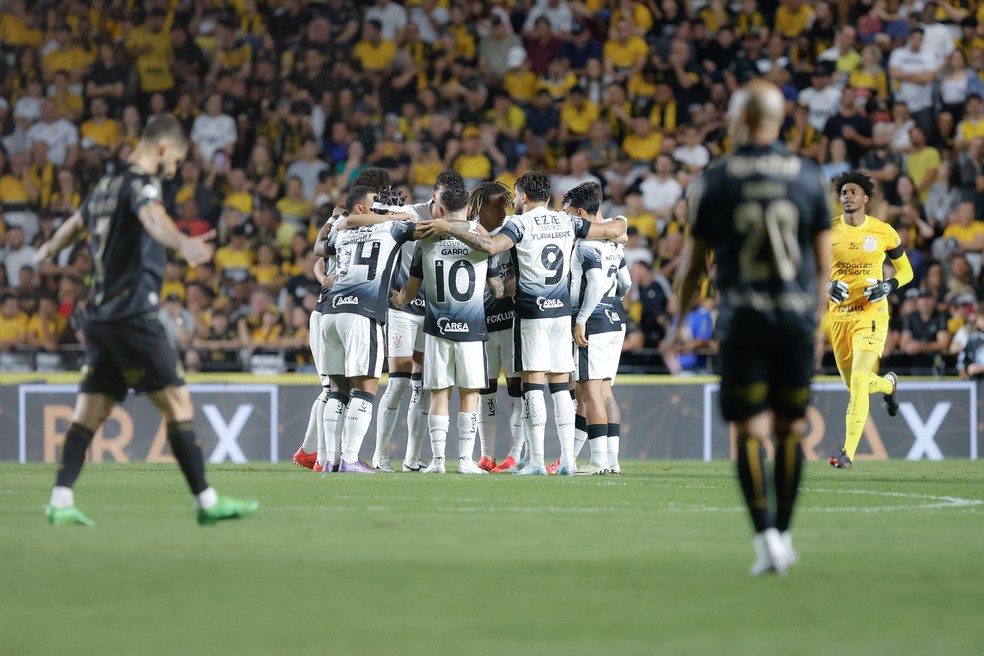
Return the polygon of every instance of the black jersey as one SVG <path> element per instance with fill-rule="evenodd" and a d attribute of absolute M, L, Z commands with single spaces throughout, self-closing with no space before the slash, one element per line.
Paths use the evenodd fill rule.
<path fill-rule="evenodd" d="M 117 321 L 142 314 L 157 313 L 165 259 L 165 247 L 154 239 L 144 228 L 137 215 L 145 205 L 161 202 L 162 194 L 159 180 L 136 165 L 130 164 L 124 168 L 101 178 L 81 205 L 81 214 L 91 235 L 90 248 L 94 260 L 93 283 L 87 317 L 95 321 Z"/>
<path fill-rule="evenodd" d="M 815 163 L 790 153 L 784 146 L 777 144 L 769 147 L 746 146 L 709 166 L 697 190 L 692 209 L 692 236 L 704 241 L 714 252 L 721 303 L 720 328 L 726 333 L 734 313 L 748 311 L 774 318 L 788 315 L 812 325 L 817 300 L 814 234 L 830 229 L 830 214 L 827 198 L 828 187 Z"/>

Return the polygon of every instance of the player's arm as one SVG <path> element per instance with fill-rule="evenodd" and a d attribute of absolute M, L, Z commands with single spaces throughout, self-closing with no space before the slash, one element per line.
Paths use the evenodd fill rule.
<path fill-rule="evenodd" d="M 394 306 L 403 309 L 410 300 L 416 298 L 419 292 L 422 281 L 422 279 L 411 275 L 401 290 L 392 294 L 390 299 Z"/>
<path fill-rule="evenodd" d="M 326 266 L 323 258 L 319 258 L 314 267 L 314 274 L 319 283 L 324 287 L 328 289 L 332 288 L 335 278 L 334 276 L 328 276 L 326 272 Z"/>
<path fill-rule="evenodd" d="M 818 294 L 819 293 L 816 316 L 818 324 L 826 310 L 827 300 L 830 296 L 830 291 L 828 287 L 830 282 L 830 261 L 832 250 L 829 229 L 814 233 L 813 238 L 813 245 L 815 256 L 815 266 Z M 839 281 L 844 286 L 845 292 L 844 300 L 846 300 L 846 284 Z"/>
<path fill-rule="evenodd" d="M 339 231 L 355 229 L 361 227 L 376 225 L 388 222 L 399 221 L 415 221 L 415 216 L 408 214 L 395 213 L 391 214 L 364 214 L 350 215 L 340 220 L 336 225 Z"/>
<path fill-rule="evenodd" d="M 618 298 L 620 299 L 624 298 L 631 288 L 632 284 L 631 277 L 624 259 L 623 257 L 617 272 L 617 282 L 616 293 Z"/>
<path fill-rule="evenodd" d="M 456 221 L 450 222 L 444 219 L 436 219 L 429 221 L 425 221 L 417 224 L 422 237 L 450 235 L 474 249 L 493 255 L 509 250 L 514 246 L 516 239 L 505 230 L 493 237 L 480 225 L 476 225 L 474 232 L 470 223 L 462 221 Z"/>
<path fill-rule="evenodd" d="M 625 235 L 627 224 L 627 218 L 623 216 L 619 215 L 614 220 L 602 223 L 590 223 L 586 236 L 583 238 L 594 240 L 609 240 L 616 241 Z"/>
<path fill-rule="evenodd" d="M 882 299 L 913 280 L 913 270 L 904 250 L 901 246 L 897 246 L 886 253 L 896 271 L 896 275 L 885 281 L 868 278 L 869 286 L 864 289 L 864 295 L 871 303 Z"/>
<path fill-rule="evenodd" d="M 573 337 L 578 346 L 584 347 L 588 345 L 586 334 L 586 323 L 600 302 L 609 286 L 608 278 L 601 268 L 593 267 L 585 270 L 584 274 L 587 280 L 585 290 L 581 299 L 581 306 L 575 318 L 575 324 L 573 330 Z"/>
<path fill-rule="evenodd" d="M 86 226 L 81 211 L 77 211 L 58 228 L 50 240 L 41 245 L 34 254 L 34 261 L 39 264 L 58 254 L 62 250 L 75 244 L 86 234 Z"/>
<path fill-rule="evenodd" d="M 179 231 L 162 205 L 158 203 L 149 203 L 139 209 L 138 218 L 146 231 L 156 241 L 166 247 L 177 251 L 190 265 L 197 265 L 211 260 L 213 253 L 213 246 L 209 243 L 216 235 L 216 231 L 212 230 L 197 237 L 190 237 Z"/>

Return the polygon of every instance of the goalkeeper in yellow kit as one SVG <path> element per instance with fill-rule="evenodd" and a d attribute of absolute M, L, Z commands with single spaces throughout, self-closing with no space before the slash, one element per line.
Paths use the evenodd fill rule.
<path fill-rule="evenodd" d="M 869 394 L 883 393 L 888 414 L 895 417 L 899 408 L 896 374 L 889 372 L 884 377 L 877 374 L 879 360 L 885 346 L 889 322 L 888 295 L 912 280 L 913 272 L 895 228 L 866 213 L 866 206 L 874 192 L 874 184 L 866 172 L 848 171 L 833 181 L 844 214 L 832 219 L 831 234 L 832 253 L 830 279 L 826 292 L 830 300 L 828 321 L 830 337 L 839 373 L 851 392 L 847 410 L 845 439 L 840 451 L 828 460 L 834 468 L 850 468 L 869 412 Z M 883 265 L 887 255 L 895 270 L 895 277 L 883 281 Z"/>

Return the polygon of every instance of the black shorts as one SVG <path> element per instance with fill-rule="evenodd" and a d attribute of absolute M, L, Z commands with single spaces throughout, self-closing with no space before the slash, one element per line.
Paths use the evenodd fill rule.
<path fill-rule="evenodd" d="M 722 413 L 726 421 L 743 421 L 771 409 L 779 418 L 796 419 L 804 417 L 811 398 L 810 384 L 813 374 L 814 334 L 798 326 L 782 329 L 772 326 L 770 330 L 726 336 L 722 340 L 720 350 L 721 375 L 720 398 Z"/>
<path fill-rule="evenodd" d="M 179 386 L 184 384 L 183 371 L 176 354 L 168 341 L 163 327 L 155 316 L 139 316 L 118 322 L 101 322 L 87 321 L 84 326 L 85 342 L 85 353 L 80 392 L 106 395 L 121 403 L 130 388 L 139 393 L 155 392 L 168 386 Z"/>

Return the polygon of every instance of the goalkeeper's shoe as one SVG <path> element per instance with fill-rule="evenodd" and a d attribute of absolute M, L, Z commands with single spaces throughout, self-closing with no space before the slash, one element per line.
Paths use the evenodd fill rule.
<path fill-rule="evenodd" d="M 48 523 L 54 525 L 78 524 L 90 527 L 95 527 L 96 523 L 88 517 L 74 505 L 64 508 L 58 508 L 48 505 L 45 510 L 45 513 Z"/>
<path fill-rule="evenodd" d="M 242 518 L 254 514 L 259 507 L 259 502 L 254 500 L 242 500 L 226 497 L 219 495 L 215 504 L 210 509 L 199 508 L 197 512 L 197 520 L 200 525 L 212 525 L 222 520 Z"/>
<path fill-rule="evenodd" d="M 313 469 L 317 461 L 317 452 L 305 453 L 300 447 L 293 456 L 293 461 L 296 465 L 304 467 L 308 469 Z"/>
<path fill-rule="evenodd" d="M 504 460 L 492 469 L 492 473 L 513 473 L 519 470 L 519 467 L 515 459 L 508 455 Z"/>
<path fill-rule="evenodd" d="M 497 465 L 495 461 L 487 456 L 483 456 L 477 464 L 478 467 L 486 471 L 491 472 L 495 469 Z"/>
<path fill-rule="evenodd" d="M 887 372 L 884 377 L 892 382 L 892 392 L 883 396 L 884 401 L 887 413 L 889 416 L 894 417 L 898 415 L 899 409 L 898 378 L 897 374 L 893 372 Z"/>
<path fill-rule="evenodd" d="M 839 469 L 848 469 L 852 468 L 852 460 L 847 456 L 846 451 L 842 448 L 839 453 L 829 458 L 828 462 L 830 466 Z"/>

